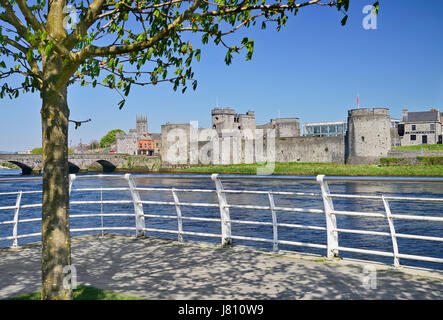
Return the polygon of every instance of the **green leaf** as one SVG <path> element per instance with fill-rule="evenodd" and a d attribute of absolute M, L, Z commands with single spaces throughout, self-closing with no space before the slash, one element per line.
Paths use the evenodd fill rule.
<path fill-rule="evenodd" d="M 346 23 L 348 18 L 348 15 L 345 15 L 343 19 L 341 20 L 341 24 L 343 27 Z"/>
<path fill-rule="evenodd" d="M 230 65 L 232 61 L 232 54 L 230 50 L 229 49 L 225 57 L 225 63 L 228 65 Z"/>
<path fill-rule="evenodd" d="M 126 101 L 124 98 L 123 100 L 121 100 L 118 104 L 119 109 L 121 110 L 123 107 Z"/>
<path fill-rule="evenodd" d="M 377 16 L 379 12 L 379 1 L 377 1 L 372 5 L 376 8 L 375 9 Z"/>

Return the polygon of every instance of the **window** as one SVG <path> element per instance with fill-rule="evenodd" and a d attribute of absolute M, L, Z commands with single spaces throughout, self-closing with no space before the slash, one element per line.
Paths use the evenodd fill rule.
<path fill-rule="evenodd" d="M 412 125 L 412 131 L 415 131 L 416 129 L 416 125 Z M 414 138 L 414 140 L 415 140 L 415 139 Z"/>
<path fill-rule="evenodd" d="M 411 135 L 410 138 L 411 141 L 415 141 L 416 139 L 416 135 Z"/>
<path fill-rule="evenodd" d="M 313 128 L 309 126 L 305 127 L 306 129 L 306 135 L 308 136 L 313 134 Z"/>
<path fill-rule="evenodd" d="M 435 130 L 435 124 L 430 124 L 430 130 L 433 131 Z"/>

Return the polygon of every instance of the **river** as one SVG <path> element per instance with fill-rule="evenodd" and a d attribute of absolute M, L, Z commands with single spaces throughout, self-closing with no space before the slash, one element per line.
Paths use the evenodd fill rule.
<path fill-rule="evenodd" d="M 443 198 L 443 183 L 367 182 L 338 181 L 329 183 L 330 193 L 347 194 L 381 195 L 436 198 Z M 246 179 L 232 180 L 223 180 L 224 189 L 305 192 L 320 193 L 320 186 L 314 181 L 302 181 L 254 180 Z M 209 179 L 196 179 L 190 178 L 179 179 L 158 175 L 154 178 L 147 178 L 133 173 L 134 181 L 138 187 L 153 187 L 215 189 L 213 181 Z M 339 246 L 392 252 L 391 237 L 345 233 L 339 233 Z M 399 253 L 443 258 L 443 243 L 434 241 L 398 238 Z M 393 222 L 397 233 L 443 237 L 443 222 L 410 221 L 397 219 Z M 425 215 L 443 217 L 442 203 L 390 201 L 392 214 Z M 389 232 L 389 226 L 385 219 L 343 216 L 337 216 L 337 226 L 341 229 L 354 229 L 384 232 Z M 324 231 L 278 227 L 278 240 L 283 240 L 326 244 L 326 235 Z M 108 226 L 120 226 L 135 227 L 134 217 L 106 217 L 76 218 L 71 219 L 71 228 L 78 228 Z M 384 212 L 383 202 L 379 200 L 346 199 L 334 198 L 335 210 L 374 212 Z M 295 224 L 325 227 L 325 215 L 312 213 L 277 212 L 277 223 Z M 71 205 L 71 215 L 83 213 L 134 213 L 133 204 L 97 204 L 93 205 Z M 275 205 L 281 207 L 287 206 L 305 208 L 323 209 L 322 199 L 318 197 L 274 195 Z M 71 195 L 71 200 L 132 200 L 128 191 L 78 192 L 74 191 Z M 232 235 L 272 239 L 273 226 L 251 225 L 232 223 Z M 128 187 L 125 179 L 105 178 L 76 179 L 72 188 L 101 187 Z M 270 211 L 230 208 L 231 220 L 249 220 L 267 222 L 273 222 Z M 262 205 L 269 206 L 268 195 L 227 194 L 228 204 Z M 23 190 L 41 190 L 41 181 L 0 181 L 0 193 Z M 183 230 L 188 231 L 220 234 L 220 223 L 183 220 Z M 201 217 L 220 218 L 219 208 L 195 207 L 181 207 L 183 217 Z M 191 202 L 218 203 L 216 193 L 183 193 L 179 192 L 180 202 Z M 146 226 L 150 228 L 177 229 L 177 219 L 146 218 Z M 175 207 L 168 205 L 151 205 L 143 204 L 144 214 L 169 215 L 176 215 Z M 171 192 L 140 191 L 141 200 L 174 201 Z M 365 255 L 341 251 L 340 256 L 347 258 L 364 259 L 392 264 L 393 258 Z M 321 249 L 284 245 L 280 245 L 278 249 L 325 255 L 325 250 Z M 428 268 L 443 269 L 443 264 L 402 259 L 400 264 Z M 40 232 L 40 222 L 19 223 L 18 230 L 19 234 Z M 267 243 L 238 240 L 233 240 L 234 244 L 253 246 L 265 250 L 272 250 L 272 243 Z M 41 217 L 41 208 L 20 209 L 20 219 Z M 22 204 L 41 203 L 41 194 L 23 195 Z M 4 196 L 0 197 L 0 206 L 15 206 L 16 195 Z M 0 169 L 0 178 L 20 177 L 20 170 L 8 170 Z M 194 240 L 220 243 L 220 238 L 199 237 L 184 235 L 184 240 Z M 12 236 L 12 224 L 0 224 L 0 237 Z M 13 220 L 14 210 L 0 210 L 0 221 Z M 148 236 L 177 239 L 175 234 L 147 232 Z M 39 237 L 19 239 L 19 245 L 40 240 Z M 0 241 L 0 247 L 11 246 L 12 241 Z"/>

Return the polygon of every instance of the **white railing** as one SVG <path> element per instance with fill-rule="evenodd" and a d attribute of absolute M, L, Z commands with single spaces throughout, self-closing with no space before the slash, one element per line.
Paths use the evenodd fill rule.
<path fill-rule="evenodd" d="M 443 203 L 443 198 L 400 197 L 385 195 L 364 195 L 334 194 L 330 192 L 327 180 L 335 181 L 333 178 L 320 175 L 309 180 L 319 183 L 321 193 L 243 190 L 230 190 L 224 189 L 221 179 L 251 179 L 308 180 L 308 178 L 285 176 L 233 176 L 212 174 L 211 178 L 215 185 L 215 189 L 189 189 L 146 187 L 137 187 L 129 173 L 125 175 L 86 175 L 82 176 L 70 175 L 69 192 L 91 192 L 100 191 L 100 200 L 92 201 L 70 201 L 71 208 L 77 205 L 101 205 L 100 213 L 71 214 L 70 219 L 101 217 L 101 227 L 71 228 L 71 232 L 100 231 L 133 231 L 137 237 L 144 236 L 146 232 L 169 233 L 176 234 L 179 242 L 183 242 L 183 235 L 220 238 L 223 245 L 231 244 L 233 239 L 272 243 L 274 251 L 279 251 L 279 245 L 301 246 L 326 250 L 326 257 L 331 258 L 338 257 L 340 251 L 389 257 L 393 257 L 393 267 L 400 267 L 400 259 L 406 259 L 439 263 L 443 263 L 443 258 L 405 254 L 399 252 L 397 239 L 402 238 L 442 242 L 443 237 L 396 233 L 394 220 L 401 220 L 443 222 L 443 216 L 392 214 L 389 201 L 406 201 Z M 12 235 L 0 238 L 0 241 L 12 240 L 12 246 L 17 248 L 19 239 L 23 238 L 41 236 L 41 233 L 18 234 L 18 225 L 22 223 L 41 222 L 41 218 L 19 219 L 20 209 L 41 207 L 42 203 L 30 204 L 21 204 L 24 195 L 42 193 L 42 191 L 18 191 L 14 192 L 0 193 L 0 196 L 16 195 L 15 205 L 0 207 L 0 211 L 14 210 L 13 220 L 0 222 L 0 228 L 4 225 L 12 225 Z M 339 246 L 339 233 L 348 233 L 386 237 L 390 237 L 392 244 L 392 251 L 383 251 Z M 338 228 L 337 217 L 341 215 L 346 216 L 384 219 L 389 228 L 389 232 Z M 339 211 L 334 208 L 333 198 L 374 200 L 383 202 L 384 212 Z M 279 227 L 320 231 L 326 232 L 326 244 L 283 240 L 279 239 L 278 232 Z M 319 214 L 325 217 L 325 227 L 317 226 L 278 222 L 276 212 Z M 323 209 L 276 206 L 274 199 L 276 195 L 299 197 L 313 197 L 323 200 Z M 73 188 L 74 180 L 89 178 L 114 178 L 126 180 L 128 187 L 97 188 Z M 232 234 L 232 224 L 244 224 L 268 226 L 272 227 L 273 239 L 236 235 Z M 240 220 L 231 217 L 231 209 L 246 209 L 269 212 L 272 218 L 272 222 Z M 227 197 L 230 194 L 266 195 L 270 205 L 247 205 L 229 204 Z M 220 223 L 220 233 L 185 231 L 183 225 L 184 220 L 196 221 L 208 223 Z M 181 207 L 210 208 L 220 208 L 220 218 L 201 217 L 182 215 Z M 218 203 L 180 202 L 179 193 L 210 193 L 217 196 Z M 340 178 L 339 180 L 362 181 L 443 182 L 443 179 L 428 179 L 406 178 L 393 180 L 372 178 Z M 104 226 L 103 217 L 134 217 L 134 225 L 130 227 L 120 226 Z M 145 218 L 173 219 L 177 221 L 177 227 L 173 229 L 151 228 Z M 140 191 L 159 192 L 169 192 L 173 201 L 141 200 Z M 125 204 L 134 206 L 133 213 L 103 213 L 103 204 Z M 167 215 L 144 212 L 143 205 L 159 205 L 175 207 L 175 214 Z M 103 200 L 103 191 L 127 191 L 131 195 L 131 200 Z M 148 175 L 137 177 L 152 178 L 190 178 L 190 176 L 172 175 Z M 191 176 L 197 179 L 209 179 L 205 176 Z"/>

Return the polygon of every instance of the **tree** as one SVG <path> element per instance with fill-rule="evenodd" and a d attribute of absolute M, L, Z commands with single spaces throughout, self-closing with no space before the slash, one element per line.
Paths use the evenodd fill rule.
<path fill-rule="evenodd" d="M 88 150 L 92 150 L 92 151 L 99 148 L 100 146 L 99 142 L 96 140 L 92 140 L 89 145 L 88 148 Z"/>
<path fill-rule="evenodd" d="M 42 148 L 40 147 L 35 147 L 37 148 L 33 148 L 31 151 L 31 154 L 42 154 Z"/>
<path fill-rule="evenodd" d="M 111 144 L 113 144 L 116 140 L 116 133 L 119 132 L 126 133 L 122 130 L 120 129 L 112 129 L 114 130 L 110 130 L 106 135 L 101 138 L 100 143 L 100 147 L 103 148 Z"/>
<path fill-rule="evenodd" d="M 245 37 L 236 45 L 229 45 L 225 37 L 241 28 L 247 28 L 261 21 L 261 27 L 265 28 L 267 23 L 275 23 L 278 31 L 285 24 L 289 15 L 296 15 L 301 8 L 312 6 L 333 6 L 344 14 L 341 24 L 345 24 L 350 0 L 306 0 L 302 2 L 294 0 L 279 1 L 261 0 L 51 0 L 28 1 L 24 0 L 0 0 L 0 50 L 2 57 L 0 64 L 0 78 L 3 82 L 0 97 L 17 97 L 20 93 L 39 92 L 42 100 L 41 110 L 43 159 L 42 238 L 42 299 L 72 299 L 72 289 L 63 285 L 64 267 L 71 265 L 69 222 L 68 139 L 68 121 L 76 122 L 76 127 L 82 122 L 69 120 L 68 87 L 77 81 L 82 85 L 100 85 L 122 92 L 123 99 L 117 105 L 122 108 L 132 85 L 154 85 L 161 82 L 170 82 L 175 90 L 181 86 L 184 93 L 190 81 L 194 90 L 197 85 L 191 65 L 193 61 L 200 59 L 201 50 L 193 46 L 186 37 L 189 33 L 200 34 L 202 43 L 206 44 L 210 39 L 226 48 L 225 62 L 229 65 L 234 54 L 246 49 L 246 60 L 252 59 L 254 40 Z M 78 24 L 74 16 L 73 12 L 78 14 Z M 11 85 L 19 79 L 18 86 Z"/>

